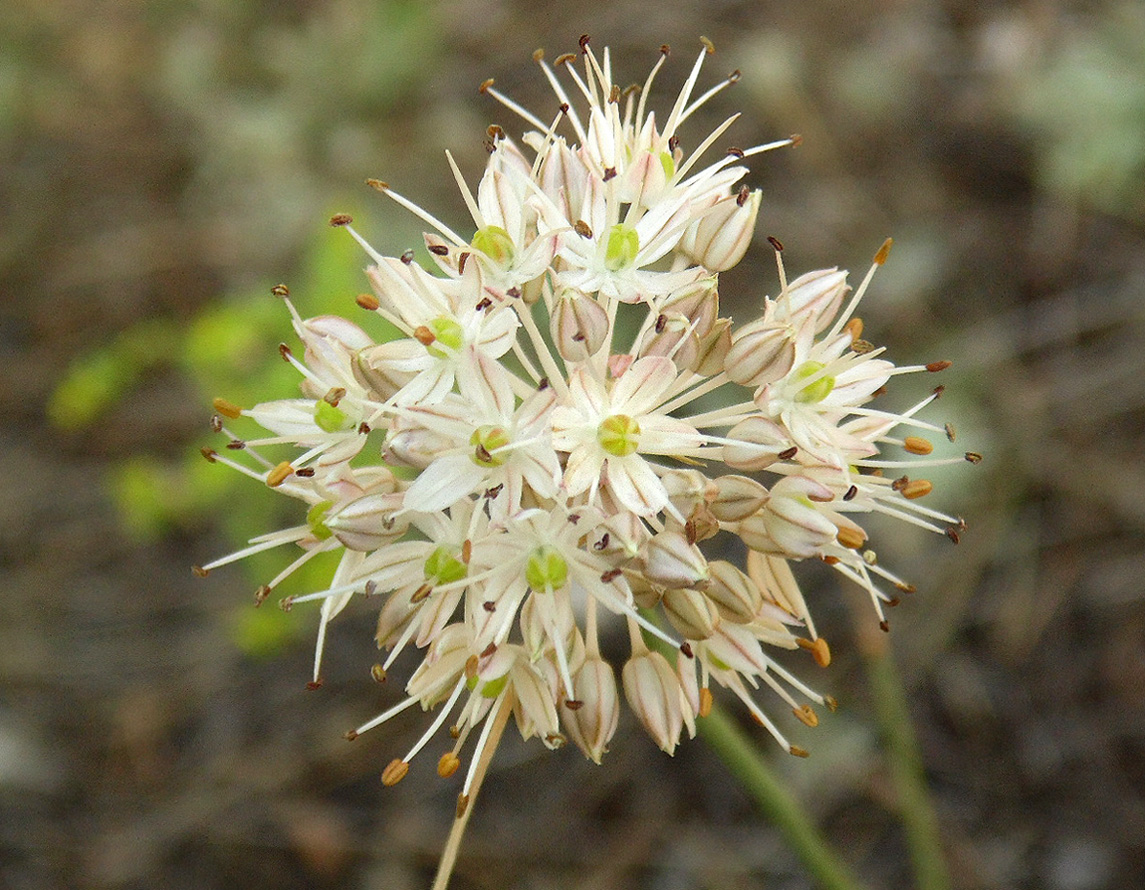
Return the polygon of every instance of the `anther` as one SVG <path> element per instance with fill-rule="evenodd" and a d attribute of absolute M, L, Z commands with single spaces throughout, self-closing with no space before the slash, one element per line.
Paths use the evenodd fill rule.
<path fill-rule="evenodd" d="M 849 501 L 855 498 L 858 493 L 858 489 L 856 485 L 852 484 L 847 490 L 842 497 L 842 501 Z"/>
<path fill-rule="evenodd" d="M 211 416 L 209 423 L 210 428 L 212 432 L 217 433 L 221 432 L 223 428 L 223 419 L 216 414 Z"/>
<path fill-rule="evenodd" d="M 615 167 L 609 167 L 604 169 L 602 179 L 605 182 L 609 181 L 617 176 L 617 171 Z"/>
<path fill-rule="evenodd" d="M 367 422 L 363 421 L 358 425 L 357 432 L 362 435 L 366 435 L 371 432 L 371 428 Z"/>
<path fill-rule="evenodd" d="M 479 93 L 484 94 L 488 91 L 489 88 L 493 86 L 495 82 L 495 78 L 488 78 L 482 82 L 479 86 Z"/>
<path fill-rule="evenodd" d="M 708 716 L 711 711 L 713 703 L 713 695 L 709 687 L 704 687 L 700 689 L 700 699 L 699 716 L 704 717 Z"/>
<path fill-rule="evenodd" d="M 470 655 L 467 660 L 464 666 L 464 673 L 468 681 L 475 678 L 477 674 L 479 660 L 477 655 Z"/>
<path fill-rule="evenodd" d="M 889 622 L 884 619 L 879 622 L 879 629 L 885 633 L 889 633 L 890 628 L 889 626 Z"/>
<path fill-rule="evenodd" d="M 885 604 L 887 608 L 894 608 L 901 604 L 902 601 L 900 597 L 895 596 L 887 600 Z"/>
<path fill-rule="evenodd" d="M 460 765 L 460 759 L 452 752 L 445 752 L 438 761 L 437 770 L 438 775 L 442 778 L 447 778 L 451 776 L 456 772 Z"/>
<path fill-rule="evenodd" d="M 460 738 L 461 732 L 460 727 L 456 724 L 452 724 L 447 731 L 451 738 L 456 740 L 456 739 Z"/>
<path fill-rule="evenodd" d="M 798 450 L 797 446 L 792 446 L 778 453 L 777 456 L 780 460 L 789 460 L 797 454 Z"/>
<path fill-rule="evenodd" d="M 344 387 L 331 387 L 323 397 L 323 401 L 336 408 L 340 401 L 346 396 L 347 392 Z"/>
<path fill-rule="evenodd" d="M 604 583 L 610 583 L 624 573 L 618 568 L 613 568 L 602 573 L 601 580 Z"/>
<path fill-rule="evenodd" d="M 922 437 L 909 436 L 904 439 L 904 446 L 905 450 L 913 454 L 920 455 L 929 455 L 933 450 L 933 444 L 928 440 Z"/>
<path fill-rule="evenodd" d="M 928 363 L 925 367 L 928 372 L 937 372 L 942 371 L 948 368 L 952 365 L 951 361 L 944 360 Z"/>
<path fill-rule="evenodd" d="M 288 345 L 284 343 L 279 343 L 278 350 L 280 356 L 284 361 L 289 362 L 292 357 L 292 351 Z"/>
<path fill-rule="evenodd" d="M 659 314 L 656 319 L 654 328 L 657 334 L 663 333 L 667 323 L 667 317 L 663 314 Z"/>
<path fill-rule="evenodd" d="M 407 249 L 401 253 L 400 259 L 404 265 L 411 265 L 415 257 L 415 253 L 413 249 Z"/>
<path fill-rule="evenodd" d="M 354 221 L 350 215 L 344 213 L 340 213 L 330 217 L 329 224 L 333 227 L 339 227 L 351 224 Z"/>
<path fill-rule="evenodd" d="M 471 254 L 469 251 L 463 251 L 458 258 L 458 273 L 463 274 L 467 263 Z"/>
<path fill-rule="evenodd" d="M 463 817 L 467 810 L 469 805 L 469 795 L 463 793 L 458 795 L 457 803 L 455 813 L 457 820 Z"/>
<path fill-rule="evenodd" d="M 192 573 L 197 577 L 204 578 L 209 575 L 209 570 L 205 569 L 201 566 L 197 565 L 193 565 L 191 568 Z"/>
<path fill-rule="evenodd" d="M 269 471 L 265 480 L 268 487 L 274 488 L 280 485 L 295 471 L 289 462 L 283 461 Z"/>
<path fill-rule="evenodd" d="M 422 325 L 416 328 L 413 332 L 414 338 L 424 346 L 430 346 L 437 338 L 429 327 Z"/>
<path fill-rule="evenodd" d="M 605 532 L 599 540 L 592 545 L 594 550 L 601 551 L 607 548 L 610 540 L 610 536 L 608 532 Z"/>
<path fill-rule="evenodd" d="M 546 377 L 542 377 L 538 382 L 537 387 L 537 391 L 543 391 L 547 389 L 550 385 L 549 379 Z"/>
<path fill-rule="evenodd" d="M 482 606 L 484 610 L 491 613 L 496 610 L 496 602 L 487 600 L 482 603 Z"/>
<path fill-rule="evenodd" d="M 263 584 L 258 587 L 254 595 L 254 603 L 256 607 L 260 607 L 264 601 L 268 598 L 272 591 L 272 589 L 269 585 Z"/>
<path fill-rule="evenodd" d="M 839 563 L 839 558 L 835 556 L 827 555 L 822 555 L 821 560 L 825 565 L 833 566 Z"/>
<path fill-rule="evenodd" d="M 767 236 L 768 243 L 772 246 L 775 251 L 780 253 L 783 252 L 784 248 L 783 244 L 774 236 Z"/>
<path fill-rule="evenodd" d="M 376 179 L 370 178 L 366 180 L 366 184 L 370 187 L 378 191 L 383 193 L 389 190 L 389 186 L 387 182 Z"/>
<path fill-rule="evenodd" d="M 872 549 L 866 549 L 861 555 L 865 563 L 870 566 L 875 566 L 878 562 L 877 553 Z"/>
<path fill-rule="evenodd" d="M 893 239 L 888 237 L 883 243 L 873 258 L 873 262 L 877 265 L 881 266 L 886 262 L 893 243 Z"/>
<path fill-rule="evenodd" d="M 443 244 L 434 244 L 428 246 L 429 252 L 437 256 L 448 256 L 449 252 L 448 246 Z"/>
<path fill-rule="evenodd" d="M 746 185 L 742 185 L 737 195 L 736 202 L 739 207 L 744 207 L 750 198 L 750 191 Z"/>
<path fill-rule="evenodd" d="M 475 311 L 485 311 L 492 307 L 493 305 L 491 298 L 487 297 L 483 297 L 475 306 Z"/>
<path fill-rule="evenodd" d="M 410 604 L 416 604 L 421 602 L 429 597 L 433 590 L 432 585 L 427 583 L 420 586 L 410 597 Z"/>
<path fill-rule="evenodd" d="M 558 105 L 558 109 L 562 115 L 568 115 L 570 108 L 570 104 L 563 102 Z"/>
<path fill-rule="evenodd" d="M 789 753 L 797 757 L 806 758 L 810 756 L 808 751 L 797 746 L 792 745 L 789 749 Z"/>
<path fill-rule="evenodd" d="M 915 593 L 917 589 L 915 585 L 904 582 L 896 582 L 895 585 L 896 589 L 904 593 L 909 594 Z"/>
<path fill-rule="evenodd" d="M 902 490 L 903 496 L 908 499 L 915 499 L 920 498 L 930 493 L 933 489 L 932 483 L 924 479 L 916 479 L 908 483 Z"/>
<path fill-rule="evenodd" d="M 844 326 L 843 330 L 850 334 L 853 340 L 858 340 L 862 334 L 864 325 L 862 319 L 856 316 L 851 318 Z"/>
<path fill-rule="evenodd" d="M 202 455 L 208 462 L 212 463 L 216 462 L 217 454 L 215 450 L 208 447 L 204 447 L 199 450 Z"/>
<path fill-rule="evenodd" d="M 284 298 L 289 296 L 289 288 L 284 284 L 280 283 L 271 288 L 271 294 L 277 297 Z"/>
<path fill-rule="evenodd" d="M 523 295 L 519 287 L 513 286 L 506 290 L 506 295 L 514 299 L 519 298 Z"/>
<path fill-rule="evenodd" d="M 704 36 L 700 36 L 700 41 L 705 48 L 708 54 L 713 54 L 715 51 L 715 47 L 712 41 L 708 38 Z"/>
<path fill-rule="evenodd" d="M 554 60 L 554 66 L 558 67 L 569 64 L 576 61 L 577 56 L 573 53 L 563 53 Z"/>
<path fill-rule="evenodd" d="M 966 461 L 975 464 L 979 463 L 983 460 L 983 456 L 979 453 L 975 452 L 966 452 L 964 456 Z"/>
<path fill-rule="evenodd" d="M 465 539 L 462 544 L 461 553 L 461 559 L 462 563 L 468 565 L 471 559 L 472 553 L 472 539 Z"/>
<path fill-rule="evenodd" d="M 866 540 L 865 535 L 859 530 L 848 527 L 838 529 L 836 539 L 840 545 L 848 549 L 854 550 L 861 546 Z"/>
<path fill-rule="evenodd" d="M 371 678 L 377 683 L 384 683 L 387 679 L 387 672 L 381 664 L 377 663 L 371 666 L 370 673 Z"/>
<path fill-rule="evenodd" d="M 581 709 L 584 704 L 583 700 L 569 699 L 565 701 L 565 705 L 569 710 L 574 711 Z"/>
<path fill-rule="evenodd" d="M 945 423 L 944 430 L 947 438 L 950 442 L 954 442 L 956 437 L 956 432 L 954 426 L 950 423 Z"/>
<path fill-rule="evenodd" d="M 679 147 L 680 143 L 680 138 L 674 134 L 669 137 L 667 145 L 670 154 L 674 154 Z"/>
<path fill-rule="evenodd" d="M 891 484 L 891 489 L 900 493 L 910 482 L 909 476 L 903 475 L 897 479 L 893 480 Z"/>
<path fill-rule="evenodd" d="M 488 489 L 484 493 L 484 497 L 489 500 L 492 500 L 497 498 L 503 489 L 505 483 L 501 483 Z"/>
<path fill-rule="evenodd" d="M 320 679 L 308 681 L 306 684 L 306 689 L 309 691 L 314 691 L 320 688 L 323 684 L 322 678 L 318 678 Z"/>
<path fill-rule="evenodd" d="M 684 641 L 679 645 L 679 650 L 683 655 L 689 659 L 694 659 L 694 652 L 688 641 Z"/>
<path fill-rule="evenodd" d="M 836 712 L 838 707 L 838 702 L 834 697 L 829 695 L 824 695 L 824 702 L 831 712 Z"/>
<path fill-rule="evenodd" d="M 945 385 L 940 385 L 935 387 L 933 391 L 933 395 L 936 399 L 942 397 L 945 391 Z"/>
<path fill-rule="evenodd" d="M 502 127 L 496 124 L 492 124 L 487 127 L 487 134 L 489 138 L 496 141 L 500 141 L 506 139 L 505 132 Z"/>
<path fill-rule="evenodd" d="M 538 63 L 544 60 L 544 48 L 537 48 L 533 53 L 532 57 L 533 61 Z"/>
<path fill-rule="evenodd" d="M 857 354 L 861 355 L 866 354 L 874 350 L 874 344 L 869 341 L 862 339 L 853 339 L 851 346 L 851 350 Z"/>
<path fill-rule="evenodd" d="M 294 596 L 284 596 L 278 602 L 279 608 L 284 612 L 290 612 L 293 606 L 294 600 Z"/>
<path fill-rule="evenodd" d="M 382 784 L 387 787 L 395 785 L 403 779 L 408 774 L 409 768 L 409 763 L 399 759 L 395 759 L 387 765 L 382 774 Z"/>
<path fill-rule="evenodd" d="M 491 642 L 480 654 L 480 658 L 485 659 L 489 658 L 497 651 L 497 647 L 495 643 Z"/>
<path fill-rule="evenodd" d="M 590 35 L 586 34 L 582 34 L 578 40 L 578 44 L 582 52 L 583 53 L 587 52 L 587 48 L 590 40 Z"/>
<path fill-rule="evenodd" d="M 241 416 L 242 410 L 240 407 L 222 398 L 215 398 L 212 402 L 212 406 L 217 413 L 231 419 L 236 419 Z"/>
<path fill-rule="evenodd" d="M 619 104 L 621 97 L 621 91 L 619 86 L 614 83 L 610 92 L 607 102 L 611 104 Z"/>
<path fill-rule="evenodd" d="M 807 726 L 813 728 L 817 726 L 819 721 L 817 715 L 810 705 L 805 704 L 800 707 L 793 709 L 793 714 L 803 723 Z"/>
<path fill-rule="evenodd" d="M 803 638 L 796 638 L 796 642 L 800 648 L 804 649 L 810 652 L 817 665 L 824 668 L 830 664 L 831 660 L 831 655 L 829 646 L 824 638 L 819 637 L 814 640 Z"/>
<path fill-rule="evenodd" d="M 367 597 L 374 596 L 377 591 L 377 581 L 371 579 L 366 582 L 363 591 L 363 595 Z"/>
<path fill-rule="evenodd" d="M 952 527 L 949 527 L 945 529 L 946 536 L 955 544 L 960 543 L 960 536 L 958 530 Z"/>
<path fill-rule="evenodd" d="M 742 75 L 739 69 L 736 69 L 728 75 L 727 79 L 729 83 L 733 84 L 738 82 L 741 79 Z"/>
<path fill-rule="evenodd" d="M 359 307 L 368 311 L 372 311 L 377 310 L 380 306 L 379 300 L 372 294 L 361 293 L 356 296 L 355 301 Z"/>
<path fill-rule="evenodd" d="M 669 56 L 671 51 L 669 44 L 662 44 L 659 49 L 660 53 L 664 56 Z"/>
<path fill-rule="evenodd" d="M 729 147 L 726 151 L 727 155 L 742 159 L 745 154 L 743 150 L 737 147 Z M 741 202 L 740 206 L 743 206 Z"/>
<path fill-rule="evenodd" d="M 790 134 L 789 139 L 793 148 L 801 146 L 803 141 L 803 137 L 799 134 Z"/>
<path fill-rule="evenodd" d="M 343 738 L 347 741 L 353 741 L 357 739 L 359 735 L 355 730 L 351 730 L 343 733 Z"/>

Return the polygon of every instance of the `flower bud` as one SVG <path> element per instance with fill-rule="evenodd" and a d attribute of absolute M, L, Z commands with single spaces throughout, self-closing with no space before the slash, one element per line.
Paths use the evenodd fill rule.
<path fill-rule="evenodd" d="M 410 361 L 419 359 L 424 350 L 415 340 L 403 339 L 375 345 L 357 351 L 350 365 L 355 380 L 381 400 L 389 399 L 416 376 L 416 370 L 407 367 Z"/>
<path fill-rule="evenodd" d="M 719 621 L 719 614 L 715 605 L 700 591 L 685 589 L 666 590 L 661 600 L 666 616 L 674 629 L 685 638 L 691 640 L 702 640 L 711 636 Z"/>
<path fill-rule="evenodd" d="M 764 603 L 764 598 L 757 584 L 749 577 L 729 562 L 722 560 L 709 562 L 711 582 L 705 593 L 715 605 L 722 617 L 734 623 L 745 624 L 753 621 Z"/>
<path fill-rule="evenodd" d="M 408 421 L 398 418 L 393 423 L 394 432 L 388 437 L 382 456 L 389 464 L 420 469 L 425 469 L 445 450 L 453 444 L 451 440 L 435 433 L 424 427 L 409 425 Z"/>
<path fill-rule="evenodd" d="M 772 488 L 769 499 L 760 512 L 740 523 L 738 534 L 751 549 L 798 559 L 820 555 L 827 544 L 834 540 L 839 529 L 816 505 L 812 499 L 829 500 L 832 496 L 830 489 L 804 476 L 788 476 L 776 483 Z"/>
<path fill-rule="evenodd" d="M 758 387 L 780 379 L 791 370 L 795 359 L 795 345 L 791 330 L 787 325 L 781 326 L 756 324 L 747 327 L 734 336 L 732 344 L 725 360 L 725 370 L 732 381 L 747 386 Z"/>
<path fill-rule="evenodd" d="M 833 268 L 805 273 L 789 283 L 785 294 L 788 301 L 791 321 L 798 326 L 808 319 L 814 319 L 815 332 L 820 333 L 830 326 L 844 298 L 850 289 L 846 282 L 847 272 Z"/>
<path fill-rule="evenodd" d="M 349 550 L 367 552 L 376 550 L 402 536 L 408 528 L 408 521 L 395 520 L 393 514 L 404 506 L 404 496 L 401 492 L 368 494 L 346 503 L 324 518 L 323 525 Z"/>
<path fill-rule="evenodd" d="M 642 654 L 634 655 L 625 665 L 622 672 L 622 679 L 626 700 L 648 733 L 666 753 L 672 754 L 678 742 L 683 726 L 683 697 L 679 679 L 666 658 L 658 652 L 645 650 Z"/>
<path fill-rule="evenodd" d="M 724 370 L 727 356 L 730 350 L 732 342 L 731 329 L 731 320 L 724 318 L 716 320 L 710 332 L 701 338 L 697 350 L 695 364 L 689 369 L 703 376 L 709 377 L 720 373 Z"/>
<path fill-rule="evenodd" d="M 562 744 L 559 732 L 559 722 L 552 694 L 544 677 L 524 657 L 515 657 L 508 677 L 512 684 L 514 696 L 514 713 L 522 737 L 526 739 L 536 733 L 547 747 L 554 748 Z"/>
<path fill-rule="evenodd" d="M 694 330 L 699 337 L 703 337 L 710 332 L 718 317 L 719 307 L 717 284 L 718 280 L 716 276 L 707 276 L 674 291 L 659 306 L 659 313 L 669 317 L 677 316 L 683 318 L 689 326 L 694 325 Z"/>
<path fill-rule="evenodd" d="M 557 301 L 550 320 L 550 329 L 553 340 L 561 356 L 568 361 L 582 361 L 599 352 L 609 331 L 609 320 L 606 310 L 590 297 L 568 289 Z"/>
<path fill-rule="evenodd" d="M 619 694 L 612 666 L 598 655 L 587 658 L 572 678 L 575 700 L 580 702 L 580 706 L 574 710 L 566 706 L 561 709 L 562 722 L 569 737 L 589 759 L 599 764 L 617 727 L 619 716 Z"/>
<path fill-rule="evenodd" d="M 749 472 L 756 472 L 766 469 L 779 459 L 778 455 L 789 448 L 791 443 L 788 432 L 782 427 L 771 420 L 760 415 L 747 418 L 734 426 L 727 434 L 727 439 L 736 440 L 736 444 L 724 444 L 722 452 L 723 460 L 729 467 Z"/>
<path fill-rule="evenodd" d="M 688 369 L 698 360 L 700 343 L 699 337 L 690 328 L 688 321 L 681 316 L 669 317 L 661 315 L 666 320 L 647 330 L 641 341 L 638 351 L 639 356 L 669 356 L 678 369 Z"/>
<path fill-rule="evenodd" d="M 705 503 L 716 495 L 716 485 L 698 470 L 688 469 L 673 469 L 666 472 L 660 477 L 671 503 L 682 516 L 689 516 L 698 505 Z"/>
<path fill-rule="evenodd" d="M 717 493 L 708 508 L 719 522 L 738 522 L 757 511 L 768 498 L 767 489 L 757 481 L 741 475 L 723 475 L 716 480 Z"/>
<path fill-rule="evenodd" d="M 708 564 L 697 546 L 689 543 L 685 535 L 677 531 L 664 531 L 653 536 L 646 547 L 644 574 L 653 583 L 668 588 L 703 588 L 708 582 Z"/>
<path fill-rule="evenodd" d="M 762 194 L 759 189 L 748 193 L 746 189 L 738 194 L 722 198 L 700 219 L 688 226 L 679 249 L 695 262 L 714 272 L 721 272 L 731 268 L 740 262 L 751 242 L 761 201 Z"/>

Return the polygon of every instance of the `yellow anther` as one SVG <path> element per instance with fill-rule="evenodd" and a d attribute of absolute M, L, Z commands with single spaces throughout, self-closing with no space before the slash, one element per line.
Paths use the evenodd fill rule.
<path fill-rule="evenodd" d="M 933 444 L 925 438 L 913 436 L 907 436 L 904 441 L 904 446 L 905 450 L 913 454 L 920 455 L 929 455 L 933 450 Z"/>
<path fill-rule="evenodd" d="M 805 650 L 810 651 L 817 665 L 824 668 L 830 664 L 831 660 L 831 654 L 829 646 L 826 639 L 819 637 L 814 640 L 802 638 L 797 638 L 796 641 L 799 646 Z"/>
<path fill-rule="evenodd" d="M 212 407 L 217 413 L 222 415 L 231 419 L 236 419 L 242 415 L 242 408 L 227 400 L 220 398 L 215 398 L 212 402 Z"/>
<path fill-rule="evenodd" d="M 382 774 L 382 782 L 384 786 L 389 787 L 395 785 L 403 779 L 407 774 L 409 770 L 409 763 L 399 759 L 395 759 L 387 765 Z"/>
<path fill-rule="evenodd" d="M 856 549 L 864 544 L 866 540 L 866 535 L 859 529 L 848 527 L 843 527 L 838 530 L 836 537 L 841 546 L 850 549 Z"/>
<path fill-rule="evenodd" d="M 699 700 L 700 704 L 699 711 L 699 716 L 704 717 L 708 716 L 711 711 L 713 703 L 713 695 L 709 687 L 702 687 L 699 692 Z"/>
<path fill-rule="evenodd" d="M 888 237 L 876 253 L 873 259 L 874 263 L 880 266 L 885 263 L 889 255 L 890 250 L 893 244 L 893 239 Z"/>
<path fill-rule="evenodd" d="M 795 756 L 805 758 L 809 757 L 809 752 L 802 748 L 792 745 L 789 749 L 789 753 Z"/>
<path fill-rule="evenodd" d="M 903 496 L 909 499 L 915 499 L 920 498 L 930 493 L 933 488 L 932 484 L 927 480 L 923 479 L 917 479 L 909 481 L 902 489 Z"/>
<path fill-rule="evenodd" d="M 468 794 L 463 793 L 458 795 L 456 810 L 456 818 L 460 819 L 464 816 L 469 806 L 470 798 Z"/>
<path fill-rule="evenodd" d="M 386 681 L 387 677 L 387 672 L 381 664 L 374 664 L 371 668 L 370 673 L 372 678 L 375 682 L 382 683 Z"/>
<path fill-rule="evenodd" d="M 380 306 L 380 302 L 377 297 L 371 294 L 361 293 L 355 299 L 358 306 L 369 311 L 377 310 Z"/>
<path fill-rule="evenodd" d="M 807 726 L 812 728 L 817 726 L 819 721 L 817 715 L 810 705 L 805 704 L 800 707 L 793 709 L 793 712 L 797 719 L 798 719 Z"/>
<path fill-rule="evenodd" d="M 283 483 L 295 470 L 289 462 L 283 461 L 267 473 L 266 482 L 267 486 L 273 488 L 277 487 Z"/>
<path fill-rule="evenodd" d="M 456 772 L 460 765 L 460 760 L 454 752 L 446 752 L 439 760 L 437 767 L 438 775 L 443 778 L 447 778 L 451 776 Z"/>

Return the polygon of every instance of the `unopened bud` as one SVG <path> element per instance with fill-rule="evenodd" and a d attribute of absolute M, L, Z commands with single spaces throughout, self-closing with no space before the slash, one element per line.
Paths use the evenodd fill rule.
<path fill-rule="evenodd" d="M 785 429 L 770 419 L 758 415 L 747 418 L 734 426 L 727 434 L 727 439 L 734 440 L 735 444 L 723 444 L 722 449 L 723 461 L 731 468 L 748 472 L 756 472 L 766 469 L 776 462 L 791 445 L 789 435 Z"/>
<path fill-rule="evenodd" d="M 568 290 L 555 304 L 550 323 L 550 330 L 558 351 L 563 358 L 569 361 L 582 361 L 598 352 L 609 332 L 609 320 L 606 310 L 591 297 Z"/>
<path fill-rule="evenodd" d="M 832 323 L 843 299 L 850 289 L 846 282 L 847 273 L 833 268 L 805 273 L 789 283 L 785 295 L 789 305 L 790 319 L 796 325 L 807 319 L 814 319 L 815 333 L 823 332 Z"/>
<path fill-rule="evenodd" d="M 675 531 L 664 531 L 653 536 L 646 547 L 644 575 L 653 583 L 668 588 L 703 588 L 709 579 L 707 562 L 698 548 L 689 542 L 683 533 Z"/>
<path fill-rule="evenodd" d="M 731 381 L 747 386 L 758 387 L 779 380 L 792 369 L 795 358 L 795 346 L 791 331 L 787 326 L 755 325 L 744 329 L 733 337 L 733 342 L 725 360 L 725 369 Z"/>
<path fill-rule="evenodd" d="M 715 480 L 718 488 L 716 497 L 711 502 L 709 508 L 716 519 L 722 522 L 738 522 L 757 511 L 767 499 L 768 495 L 767 489 L 760 483 L 748 477 L 739 475 L 724 475 Z"/>
<path fill-rule="evenodd" d="M 573 687 L 580 705 L 577 709 L 566 708 L 561 711 L 562 722 L 569 737 L 588 758 L 598 764 L 616 730 L 619 717 L 619 696 L 613 667 L 597 655 L 587 659 L 572 677 Z"/>
<path fill-rule="evenodd" d="M 744 624 L 752 621 L 764 603 L 763 595 L 758 586 L 752 579 L 729 562 L 722 560 L 709 562 L 709 570 L 711 582 L 705 593 L 716 606 L 722 616 L 732 622 Z"/>
<path fill-rule="evenodd" d="M 670 754 L 674 752 L 683 727 L 683 706 L 680 682 L 670 664 L 664 656 L 654 651 L 647 651 L 631 658 L 625 665 L 621 674 L 626 700 L 646 730 L 661 749 Z"/>
<path fill-rule="evenodd" d="M 729 196 L 720 200 L 700 219 L 689 226 L 681 242 L 680 250 L 695 262 L 714 272 L 721 272 L 731 268 L 740 262 L 752 240 L 762 194 L 759 189 L 748 193 Z"/>
<path fill-rule="evenodd" d="M 674 589 L 665 591 L 662 601 L 665 614 L 673 628 L 687 640 L 704 640 L 712 635 L 719 620 L 719 614 L 715 605 L 701 591 L 685 589 Z"/>

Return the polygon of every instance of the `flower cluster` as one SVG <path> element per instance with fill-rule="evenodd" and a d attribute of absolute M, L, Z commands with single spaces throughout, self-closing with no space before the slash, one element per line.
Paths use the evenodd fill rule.
<path fill-rule="evenodd" d="M 598 56 L 583 39 L 580 53 L 537 62 L 559 98 L 559 113 L 547 123 L 485 83 L 481 90 L 524 118 L 530 129 L 519 142 L 491 126 L 488 163 L 474 195 L 447 154 L 473 220 L 467 238 L 378 180 L 370 184 L 423 219 L 433 268 L 378 252 L 355 232 L 348 217 L 335 217 L 368 253 L 371 290 L 356 303 L 401 333 L 378 343 L 364 324 L 333 316 L 302 319 L 286 299 L 304 352 L 280 349 L 301 376 L 301 397 L 243 408 L 216 399 L 214 425 L 247 464 L 210 449 L 206 454 L 303 503 L 304 523 L 263 536 L 201 572 L 264 549 L 294 543 L 302 554 L 257 594 L 260 601 L 294 569 L 320 552 L 341 553 L 329 587 L 282 604 L 322 603 L 313 678 L 318 683 L 327 626 L 356 595 L 380 602 L 376 641 L 389 655 L 374 671 L 380 679 L 403 650 L 422 653 L 401 703 L 350 733 L 354 737 L 415 704 L 436 715 L 419 743 L 384 770 L 387 785 L 402 779 L 415 755 L 450 723 L 440 774 L 454 773 L 473 734 L 466 794 L 506 719 L 552 748 L 570 741 L 599 763 L 616 729 L 622 696 L 658 745 L 669 754 L 711 706 L 713 683 L 730 690 L 788 751 L 800 755 L 756 696 L 764 685 L 804 724 L 817 724 L 815 705 L 834 706 L 772 657 L 773 650 L 806 648 L 823 667 L 831 660 L 792 571 L 799 560 L 820 559 L 867 592 L 885 629 L 883 606 L 911 587 L 878 563 L 859 517 L 881 513 L 956 538 L 961 521 L 921 505 L 931 483 L 904 472 L 978 456 L 932 457 L 932 438 L 953 438 L 953 431 L 918 418 L 941 387 L 901 413 L 869 406 L 894 375 L 942 371 L 947 362 L 898 368 L 865 339 L 855 311 L 890 242 L 853 293 L 844 270 L 822 269 L 787 280 L 777 240 L 779 293 L 762 299 L 759 316 L 741 325 L 720 314 L 718 274 L 739 262 L 752 240 L 761 194 L 741 185 L 747 157 L 798 142 L 796 137 L 707 158 L 734 115 L 687 152 L 680 132 L 703 102 L 739 77 L 735 74 L 693 99 L 710 44 L 706 42 L 674 104 L 662 121 L 645 104 L 667 47 L 641 89 L 616 85 L 607 49 Z M 626 625 L 630 649 L 619 671 L 600 652 L 604 622 Z M 241 440 L 225 424 L 243 415 L 270 433 Z M 288 462 L 273 463 L 259 449 L 286 443 L 302 451 Z M 726 558 L 747 548 L 739 566 Z"/>

